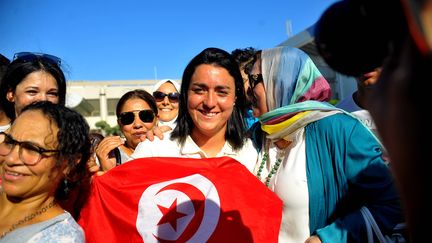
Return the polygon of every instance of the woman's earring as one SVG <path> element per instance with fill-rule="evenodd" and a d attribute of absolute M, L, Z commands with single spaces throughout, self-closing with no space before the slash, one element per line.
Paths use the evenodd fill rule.
<path fill-rule="evenodd" d="M 63 180 L 63 189 L 66 196 L 69 192 L 70 190 L 68 187 L 68 182 L 66 178 Z"/>

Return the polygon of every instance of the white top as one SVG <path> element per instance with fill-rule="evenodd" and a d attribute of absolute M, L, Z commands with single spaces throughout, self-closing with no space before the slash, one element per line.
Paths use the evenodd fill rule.
<path fill-rule="evenodd" d="M 347 97 L 341 101 L 336 105 L 336 107 L 344 110 L 351 113 L 353 115 L 357 118 L 365 125 L 370 129 L 376 134 L 377 134 L 376 127 L 371 115 L 370 115 L 369 111 L 362 108 L 357 105 L 353 98 L 354 92 L 352 95 Z"/>
<path fill-rule="evenodd" d="M 177 123 L 176 124 L 176 120 L 178 116 L 175 117 L 171 120 L 170 121 L 166 121 L 158 120 L 158 126 L 169 126 L 173 131 L 174 129 L 175 128 Z"/>
<path fill-rule="evenodd" d="M 360 110 L 352 112 L 351 113 L 351 114 L 358 118 L 364 125 L 376 133 L 376 131 L 377 129 L 372 117 L 369 112 L 370 111 L 366 110 L 362 109 L 364 110 Z"/>
<path fill-rule="evenodd" d="M 7 130 L 11 125 L 10 123 L 2 126 L 0 126 L 0 132 L 3 132 Z"/>
<path fill-rule="evenodd" d="M 269 188 L 276 193 L 283 202 L 282 221 L 279 234 L 279 242 L 294 242 L 292 243 L 304 242 L 310 236 L 309 229 L 309 200 L 307 179 L 306 172 L 306 160 L 305 141 L 304 128 L 296 132 L 292 136 L 293 142 L 283 151 L 278 148 L 272 143 L 269 146 L 269 156 L 261 174 L 261 179 L 264 183 L 266 178 L 276 162 L 278 158 L 282 158 L 282 162 L 278 169 L 276 174 L 271 177 Z M 259 165 L 263 159 L 261 154 Z"/>
<path fill-rule="evenodd" d="M 130 157 L 134 159 L 146 157 L 175 157 L 198 158 L 209 158 L 204 151 L 202 151 L 189 135 L 187 138 L 183 147 L 179 147 L 181 146 L 175 141 L 170 140 L 171 135 L 171 131 L 169 131 L 164 134 L 164 138 L 161 140 L 155 136 L 154 142 L 147 140 L 139 143 Z M 248 170 L 252 172 L 255 166 L 258 156 L 257 151 L 253 145 L 252 141 L 249 138 L 243 147 L 240 151 L 234 151 L 230 144 L 227 141 L 221 151 L 214 157 L 219 157 L 228 156 L 237 160 L 245 166 Z"/>

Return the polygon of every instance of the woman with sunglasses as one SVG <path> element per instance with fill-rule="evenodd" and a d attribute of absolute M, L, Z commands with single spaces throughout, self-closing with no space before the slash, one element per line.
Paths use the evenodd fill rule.
<path fill-rule="evenodd" d="M 105 137 L 99 144 L 96 149 L 96 153 L 101 167 L 96 170 L 106 171 L 116 166 L 129 160 L 136 147 L 146 133 L 154 127 L 157 121 L 158 113 L 156 102 L 151 94 L 144 90 L 138 89 L 125 93 L 119 100 L 116 109 L 116 113 L 121 132 L 123 133 L 124 139 L 119 136 L 113 136 Z M 117 161 L 112 151 L 118 147 L 120 154 L 120 161 Z M 89 164 L 91 171 L 94 171 L 95 164 Z"/>
<path fill-rule="evenodd" d="M 390 232 L 397 223 L 403 222 L 399 200 L 389 168 L 382 159 L 381 145 L 372 133 L 359 120 L 327 103 L 331 96 L 330 87 L 310 58 L 300 49 L 289 47 L 279 47 L 259 52 L 250 76 L 250 84 L 255 116 L 259 117 L 264 138 L 261 147 L 260 157 L 255 169 L 258 178 L 284 201 L 283 214 L 279 237 L 279 242 L 367 242 L 365 224 L 360 208 L 367 206 L 383 232 Z"/>
<path fill-rule="evenodd" d="M 159 116 L 158 117 L 158 126 L 168 126 L 172 129 L 174 129 L 176 123 L 175 122 L 178 115 L 179 103 L 179 95 L 180 85 L 176 81 L 168 79 L 164 79 L 155 84 L 153 90 L 153 96 L 155 99 L 157 104 Z"/>
<path fill-rule="evenodd" d="M 78 113 L 61 105 L 45 101 L 41 101 L 30 105 L 24 108 L 8 130 L 0 133 L 0 176 L 2 180 L 2 186 L 0 190 L 0 242 L 85 242 L 83 231 L 70 214 L 62 205 L 71 200 L 78 186 L 84 183 L 89 187 L 90 176 L 87 172 L 86 162 L 90 153 L 90 142 L 88 136 L 89 128 L 84 118 Z"/>
<path fill-rule="evenodd" d="M 185 69 L 182 77 L 178 117 L 176 127 L 161 139 L 157 138 L 152 142 L 147 139 L 138 145 L 131 157 L 136 158 L 157 156 L 162 157 L 178 157 L 203 158 L 229 156 L 236 159 L 252 172 L 257 158 L 257 152 L 251 141 L 246 135 L 246 128 L 243 116 L 246 106 L 246 99 L 241 75 L 237 64 L 230 54 L 223 50 L 216 48 L 207 48 L 192 59 Z"/>
<path fill-rule="evenodd" d="M 66 82 L 64 74 L 60 67 L 61 63 L 61 59 L 52 55 L 41 53 L 25 52 L 15 53 L 13 61 L 9 65 L 4 76 L 1 81 L 0 88 L 0 101 L 7 115 L 13 121 L 25 106 L 34 102 L 45 100 L 63 105 L 65 105 L 66 89 Z"/>

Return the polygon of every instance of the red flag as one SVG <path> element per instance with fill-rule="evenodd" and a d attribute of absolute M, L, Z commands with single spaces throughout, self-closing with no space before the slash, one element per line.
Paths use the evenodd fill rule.
<path fill-rule="evenodd" d="M 277 242 L 281 219 L 282 201 L 242 165 L 235 160 L 229 157 L 202 159 L 180 158 L 157 158 L 153 157 L 134 160 L 117 167 L 102 175 L 93 179 L 90 198 L 81 212 L 81 216 L 78 222 L 84 228 L 87 242 L 192 242 Z"/>

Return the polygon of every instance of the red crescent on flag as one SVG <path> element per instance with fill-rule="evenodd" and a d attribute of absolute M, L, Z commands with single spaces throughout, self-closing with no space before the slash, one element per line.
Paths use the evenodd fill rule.
<path fill-rule="evenodd" d="M 216 187 L 209 179 L 202 175 L 198 174 L 194 174 L 189 176 L 154 184 L 148 187 L 143 193 L 139 201 L 136 227 L 144 242 L 183 242 L 187 241 L 196 242 L 206 242 L 213 234 L 218 224 L 221 213 L 220 200 Z"/>
<path fill-rule="evenodd" d="M 194 186 L 186 183 L 174 183 L 176 184 L 171 184 L 163 188 L 155 194 L 165 191 L 172 190 L 180 191 L 184 193 L 189 197 L 194 209 L 195 213 L 192 219 L 188 224 L 183 232 L 180 237 L 175 240 L 166 240 L 159 237 L 155 236 L 160 242 L 185 242 L 191 238 L 195 234 L 199 227 L 201 223 L 204 216 L 205 206 L 205 202 L 206 198 L 204 194 L 198 189 Z"/>

